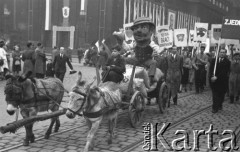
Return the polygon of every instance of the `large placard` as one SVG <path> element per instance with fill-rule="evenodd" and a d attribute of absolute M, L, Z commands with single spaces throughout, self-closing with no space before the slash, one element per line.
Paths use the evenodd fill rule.
<path fill-rule="evenodd" d="M 197 41 L 206 42 L 206 40 L 208 32 L 208 23 L 195 23 L 195 29 L 194 40 Z"/>
<path fill-rule="evenodd" d="M 187 46 L 187 29 L 175 29 L 174 32 L 174 42 L 177 47 L 183 47 Z"/>
<path fill-rule="evenodd" d="M 222 32 L 221 37 L 227 39 L 240 39 L 240 18 L 238 17 L 233 17 L 229 16 L 231 17 L 224 17 L 222 25 Z"/>
<path fill-rule="evenodd" d="M 169 48 L 173 46 L 173 31 L 168 29 L 170 28 L 167 26 L 158 26 L 156 29 L 157 39 L 158 37 L 158 43 L 161 48 Z"/>

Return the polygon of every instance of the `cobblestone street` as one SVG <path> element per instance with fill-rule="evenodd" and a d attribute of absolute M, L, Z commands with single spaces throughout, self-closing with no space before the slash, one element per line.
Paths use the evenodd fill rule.
<path fill-rule="evenodd" d="M 153 100 L 151 106 L 147 106 L 144 112 L 143 123 L 159 123 L 160 125 L 163 123 L 171 123 L 171 125 L 163 135 L 169 144 L 175 139 L 182 137 L 182 133 L 180 136 L 175 135 L 176 130 L 187 130 L 189 137 L 189 143 L 192 147 L 193 139 L 193 130 L 203 130 L 207 131 L 212 123 L 214 129 L 219 131 L 219 134 L 213 136 L 214 146 L 218 146 L 219 140 L 227 137 L 221 135 L 224 130 L 235 130 L 239 128 L 240 108 L 239 103 L 234 104 L 230 104 L 227 97 L 224 105 L 223 110 L 216 114 L 212 114 L 211 109 L 211 93 L 209 89 L 201 94 L 196 94 L 193 92 L 181 93 L 178 101 L 178 105 L 176 106 L 171 103 L 171 105 L 164 114 L 160 114 L 158 107 Z M 86 141 L 86 137 L 88 132 L 85 124 L 85 120 L 81 117 L 78 117 L 72 120 L 68 119 L 66 116 L 61 116 L 61 126 L 58 133 L 53 133 L 48 140 L 44 139 L 43 137 L 50 121 L 37 122 L 34 127 L 34 131 L 36 139 L 35 143 L 31 143 L 28 147 L 21 146 L 25 133 L 24 128 L 19 129 L 16 134 L 11 134 L 7 133 L 0 136 L 0 151 L 21 152 L 27 151 L 28 152 L 75 152 L 82 151 Z M 95 138 L 95 146 L 93 151 L 98 152 L 115 152 L 119 151 L 138 152 L 143 151 L 142 147 L 143 145 L 143 127 L 141 126 L 135 129 L 131 127 L 127 109 L 120 112 L 115 132 L 116 136 L 111 145 L 108 145 L 107 140 L 107 122 L 104 120 L 99 129 Z M 84 78 L 90 80 L 95 74 L 95 69 L 91 67 L 87 67 L 79 66 L 79 63 L 73 63 L 74 69 L 78 71 L 81 70 Z M 65 78 L 64 85 L 68 91 L 70 90 L 76 80 L 76 74 L 70 76 L 67 71 Z M 199 137 L 199 147 L 201 152 L 207 152 L 207 135 L 203 135 Z M 3 101 L 4 97 L 3 92 L 4 82 L 1 82 L 0 87 L 1 98 Z M 158 141 L 158 151 L 171 151 L 169 150 L 163 149 L 163 147 Z M 240 146 L 240 142 L 238 141 L 236 146 Z M 65 101 L 61 106 L 66 106 Z M 67 96 L 63 99 L 67 101 Z M 5 108 L 0 110 L 5 112 Z M 1 126 L 6 125 L 1 123 Z"/>

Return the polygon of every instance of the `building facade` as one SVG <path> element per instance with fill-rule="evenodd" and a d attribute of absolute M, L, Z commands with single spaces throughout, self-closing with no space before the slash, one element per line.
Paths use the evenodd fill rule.
<path fill-rule="evenodd" d="M 166 25 L 171 25 L 172 28 L 182 28 L 193 29 L 195 22 L 205 22 L 211 24 L 221 24 L 223 16 L 231 15 L 240 16 L 240 14 L 237 10 L 240 6 L 237 0 L 0 0 L 0 38 L 9 39 L 13 43 L 24 44 L 28 41 L 40 41 L 47 47 L 60 46 L 75 48 L 93 44 L 97 41 L 105 38 L 112 34 L 114 31 L 118 31 L 125 24 L 132 23 L 138 16 L 146 16 L 151 18 L 157 26 Z"/>

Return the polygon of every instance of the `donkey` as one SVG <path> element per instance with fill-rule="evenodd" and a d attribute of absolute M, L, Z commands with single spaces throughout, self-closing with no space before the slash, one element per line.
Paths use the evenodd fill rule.
<path fill-rule="evenodd" d="M 108 139 L 108 144 L 111 144 L 114 136 L 114 129 L 116 126 L 118 113 L 119 109 L 119 105 L 121 104 L 121 99 L 122 99 L 120 90 L 118 88 L 116 83 L 112 82 L 101 83 L 98 87 L 96 86 L 86 88 L 85 96 L 82 91 L 81 87 L 76 87 L 69 93 L 70 99 L 68 105 L 68 109 L 66 113 L 66 116 L 71 119 L 75 117 L 76 113 L 77 114 L 83 113 L 83 115 L 86 121 L 87 127 L 88 125 L 89 131 L 87 137 L 87 141 L 83 152 L 87 152 L 89 150 L 93 149 L 94 145 L 93 138 L 94 140 L 94 136 L 98 129 L 103 119 L 106 118 L 108 121 L 108 131 L 110 135 Z"/>
<path fill-rule="evenodd" d="M 62 100 L 64 92 L 64 88 L 62 83 L 58 78 L 39 79 L 29 78 L 32 72 L 29 72 L 25 75 L 15 76 L 8 72 L 6 72 L 5 77 L 7 81 L 4 91 L 6 96 L 5 101 L 6 99 L 7 105 L 7 113 L 12 116 L 18 108 L 20 108 L 20 112 L 23 118 L 27 118 L 31 116 L 36 116 L 38 112 L 50 110 L 53 112 L 59 110 L 59 106 Z M 35 141 L 35 137 L 32 130 L 33 126 L 33 122 L 32 124 L 25 125 L 26 135 L 22 145 L 26 146 Z M 49 127 L 45 135 L 45 139 L 48 139 L 52 131 L 52 127 L 56 121 L 54 132 L 58 132 L 60 126 L 60 122 L 58 117 L 54 117 L 56 118 L 51 118 L 51 122 Z"/>

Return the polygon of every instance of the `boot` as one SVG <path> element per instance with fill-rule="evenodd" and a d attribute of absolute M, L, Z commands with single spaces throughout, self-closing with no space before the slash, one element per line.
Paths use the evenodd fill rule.
<path fill-rule="evenodd" d="M 173 99 L 174 105 L 177 105 L 177 101 L 178 97 L 177 94 Z"/>
<path fill-rule="evenodd" d="M 234 102 L 234 96 L 232 94 L 230 97 L 230 104 L 233 104 Z"/>

